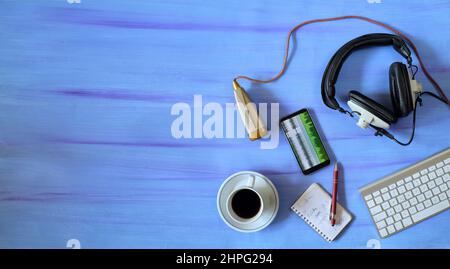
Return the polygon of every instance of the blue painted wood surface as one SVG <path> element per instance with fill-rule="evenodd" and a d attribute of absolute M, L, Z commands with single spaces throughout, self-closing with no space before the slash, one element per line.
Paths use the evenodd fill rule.
<path fill-rule="evenodd" d="M 193 103 L 194 94 L 201 94 L 204 102 L 233 103 L 231 80 L 238 73 L 267 79 L 279 70 L 287 31 L 295 24 L 308 19 L 352 14 L 368 16 L 388 23 L 407 33 L 416 43 L 430 71 L 449 94 L 450 80 L 450 16 L 450 1 L 383 1 L 377 5 L 364 0 L 344 1 L 180 1 L 117 1 L 83 0 L 78 4 L 69 4 L 66 0 L 50 1 L 0 1 L 0 248 L 65 248 L 69 239 L 79 242 L 83 248 L 365 248 L 369 239 L 379 239 L 358 191 L 359 187 L 441 150 L 450 145 L 448 109 L 433 100 L 425 99 L 425 106 L 419 110 L 416 138 L 412 146 L 404 148 L 356 127 L 354 121 L 326 108 L 321 102 L 320 87 L 322 72 L 330 57 L 340 45 L 359 35 L 385 30 L 361 21 L 343 21 L 307 26 L 297 34 L 291 62 L 285 76 L 277 82 L 263 86 L 244 84 L 256 102 L 280 103 L 281 116 L 304 107 L 310 108 L 335 158 L 345 167 L 339 200 L 356 218 L 336 242 L 328 244 L 289 210 L 289 206 L 312 182 L 319 182 L 329 190 L 331 183 L 331 166 L 309 176 L 303 176 L 284 137 L 280 135 L 280 145 L 274 150 L 261 150 L 258 143 L 242 139 L 174 139 L 171 134 L 171 124 L 176 117 L 170 114 L 172 105 L 179 102 Z M 227 227 L 219 217 L 216 207 L 216 193 L 225 177 L 240 170 L 253 170 L 263 173 L 273 181 L 280 194 L 280 211 L 273 224 L 263 231 L 251 234 L 241 234 Z M 339 97 L 344 101 L 347 89 L 358 89 L 385 103 L 388 99 L 388 67 L 391 62 L 402 59 L 391 49 L 374 48 L 355 53 L 345 64 L 338 85 Z M 446 212 L 390 238 L 380 241 L 382 248 L 450 248 L 450 212 Z M 404 141 L 409 136 L 411 117 L 395 124 L 394 131 Z M 419 72 L 425 88 L 430 89 L 430 85 Z"/>

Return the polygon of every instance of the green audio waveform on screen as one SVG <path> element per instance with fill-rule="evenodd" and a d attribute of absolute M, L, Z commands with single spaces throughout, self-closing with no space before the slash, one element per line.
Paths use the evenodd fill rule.
<path fill-rule="evenodd" d="M 304 113 L 299 114 L 299 116 L 304 126 L 316 153 L 320 162 L 323 162 L 329 159 L 324 147 L 316 130 L 312 121 L 312 120 L 307 112 L 302 112 Z"/>

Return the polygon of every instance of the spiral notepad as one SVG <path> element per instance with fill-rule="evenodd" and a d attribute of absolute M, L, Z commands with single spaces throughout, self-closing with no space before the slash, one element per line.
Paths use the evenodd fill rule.
<path fill-rule="evenodd" d="M 292 206 L 291 209 L 304 220 L 309 225 L 320 234 L 323 238 L 329 242 L 333 241 L 345 227 L 349 224 L 352 219 L 352 217 L 350 213 L 337 202 L 336 215 L 336 222 L 335 226 L 331 226 L 329 219 L 331 201 L 331 197 L 318 183 L 313 183 Z"/>

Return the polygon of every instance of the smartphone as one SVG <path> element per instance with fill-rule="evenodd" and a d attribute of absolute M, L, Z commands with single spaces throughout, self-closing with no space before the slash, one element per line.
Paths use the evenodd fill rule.
<path fill-rule="evenodd" d="M 302 171 L 304 175 L 309 174 L 330 164 L 330 159 L 328 154 L 318 133 L 310 114 L 307 109 L 302 109 L 281 119 L 280 124 L 292 149 Z"/>

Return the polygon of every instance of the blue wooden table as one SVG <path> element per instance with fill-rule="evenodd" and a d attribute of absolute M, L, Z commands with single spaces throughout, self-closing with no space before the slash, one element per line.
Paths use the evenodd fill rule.
<path fill-rule="evenodd" d="M 450 120 L 447 108 L 428 98 L 418 112 L 416 139 L 411 146 L 405 148 L 358 128 L 353 120 L 325 107 L 321 102 L 320 85 L 323 71 L 330 57 L 343 43 L 362 34 L 385 31 L 379 27 L 360 21 L 343 21 L 312 25 L 301 29 L 297 35 L 290 66 L 284 77 L 275 83 L 260 86 L 242 83 L 256 102 L 280 103 L 280 117 L 305 107 L 311 109 L 334 159 L 338 159 L 344 168 L 339 201 L 354 214 L 354 220 L 337 241 L 328 244 L 288 208 L 312 182 L 318 182 L 330 191 L 332 167 L 328 167 L 310 176 L 303 176 L 284 137 L 280 135 L 279 146 L 273 149 L 261 149 L 260 142 L 251 142 L 245 138 L 174 138 L 170 128 L 177 116 L 170 114 L 174 103 L 186 103 L 193 109 L 194 95 L 201 95 L 203 104 L 214 102 L 223 105 L 234 102 L 231 79 L 240 73 L 266 79 L 279 71 L 287 31 L 295 24 L 308 19 L 354 14 L 366 16 L 388 23 L 402 30 L 415 41 L 430 71 L 449 95 L 450 79 L 450 16 L 450 2 L 446 1 L 284 1 L 185 1 L 181 0 L 125 1 L 100 0 L 4 1 L 0 3 L 0 248 L 62 248 L 71 247 L 94 248 L 365 248 L 369 245 L 385 248 L 450 248 L 450 212 L 445 212 L 388 239 L 380 240 L 358 191 L 361 186 L 450 146 Z M 216 209 L 216 194 L 222 182 L 231 174 L 243 170 L 254 170 L 272 179 L 280 194 L 280 210 L 274 222 L 263 231 L 247 234 L 236 232 L 223 223 Z M 344 66 L 337 86 L 339 99 L 343 102 L 349 89 L 358 89 L 383 102 L 388 102 L 388 66 L 401 58 L 391 49 L 375 48 L 354 53 Z M 403 141 L 409 137 L 411 121 L 409 116 L 394 126 L 393 131 Z M 430 85 L 419 71 L 418 77 L 430 91 Z"/>

